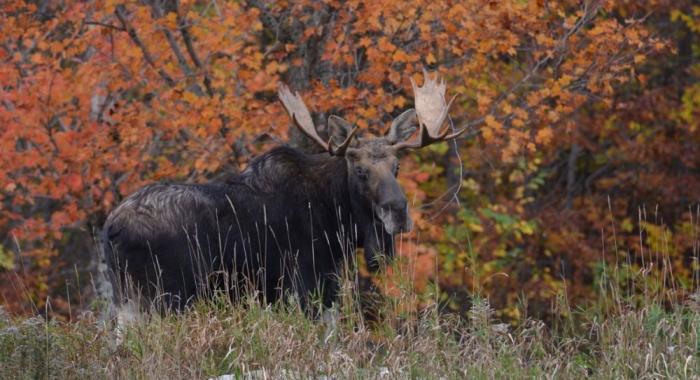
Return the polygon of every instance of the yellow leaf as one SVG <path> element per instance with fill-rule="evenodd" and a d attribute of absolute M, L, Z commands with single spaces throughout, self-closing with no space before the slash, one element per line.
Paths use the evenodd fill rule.
<path fill-rule="evenodd" d="M 485 120 L 486 125 L 493 129 L 494 130 L 500 130 L 502 126 L 502 124 L 498 121 L 497 121 L 493 115 L 487 115 L 484 120 Z"/>
<path fill-rule="evenodd" d="M 574 78 L 569 75 L 565 74 L 560 78 L 559 78 L 558 82 L 561 86 L 565 86 L 569 85 L 572 81 L 573 79 Z"/>
<path fill-rule="evenodd" d="M 170 14 L 169 12 L 165 18 L 165 25 L 167 28 L 174 29 L 177 27 L 177 23 L 176 18 L 177 17 L 176 13 L 171 12 Z"/>
<path fill-rule="evenodd" d="M 276 61 L 272 61 L 265 67 L 265 71 L 269 74 L 273 74 L 279 71 L 280 67 L 280 66 Z"/>
<path fill-rule="evenodd" d="M 189 92 L 185 92 L 182 97 L 184 101 L 188 102 L 189 103 L 193 103 L 197 102 L 198 98 L 194 93 L 187 91 Z"/>
<path fill-rule="evenodd" d="M 397 49 L 393 56 L 393 60 L 397 62 L 409 62 L 410 60 L 410 58 L 408 54 L 402 50 L 401 49 Z"/>
<path fill-rule="evenodd" d="M 380 51 L 387 53 L 389 53 L 393 52 L 396 48 L 396 46 L 391 43 L 386 37 L 382 37 L 379 41 L 378 46 Z"/>
<path fill-rule="evenodd" d="M 553 136 L 553 132 L 551 128 L 549 127 L 545 127 L 537 132 L 537 134 L 535 138 L 535 141 L 539 144 L 546 144 L 550 142 L 552 140 Z"/>
<path fill-rule="evenodd" d="M 400 85 L 401 81 L 401 76 L 398 72 L 394 71 L 391 71 L 390 75 L 389 73 L 389 80 L 393 83 L 397 85 Z"/>

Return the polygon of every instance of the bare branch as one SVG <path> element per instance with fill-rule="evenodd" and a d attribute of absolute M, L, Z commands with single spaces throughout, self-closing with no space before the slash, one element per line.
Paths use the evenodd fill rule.
<path fill-rule="evenodd" d="M 127 31 L 122 27 L 98 21 L 90 20 L 88 20 L 83 23 L 86 25 L 94 25 L 103 27 L 119 31 Z"/>
<path fill-rule="evenodd" d="M 179 0 L 175 0 L 177 16 L 177 23 L 186 48 L 191 59 L 197 69 L 205 71 L 203 72 L 204 77 L 203 82 L 207 93 L 210 97 L 213 96 L 213 91 L 211 85 L 211 78 L 204 68 L 200 59 L 194 47 L 192 37 L 189 31 L 189 27 L 186 18 L 181 17 L 179 10 Z"/>
<path fill-rule="evenodd" d="M 170 47 L 174 54 L 183 73 L 188 77 L 193 77 L 193 70 L 189 65 L 180 47 L 174 34 L 168 29 L 164 27 L 163 32 Z M 161 2 L 152 0 L 151 5 L 154 17 L 159 19 L 163 17 L 166 13 L 163 8 Z M 178 25 L 180 24 L 179 19 L 179 0 L 173 3 L 175 7 L 174 9 L 168 9 L 168 12 L 174 12 L 178 19 Z M 193 85 L 194 89 L 198 95 L 202 95 L 201 88 L 197 85 Z"/>
<path fill-rule="evenodd" d="M 120 21 L 124 30 L 126 31 L 132 40 L 141 50 L 144 58 L 151 67 L 156 70 L 164 81 L 170 86 L 175 86 L 175 81 L 165 71 L 164 69 L 157 67 L 153 58 L 148 49 L 138 35 L 133 27 L 129 22 L 125 5 L 121 4 L 115 8 L 115 14 Z"/>
<path fill-rule="evenodd" d="M 580 148 L 578 144 L 573 143 L 570 150 L 569 155 L 568 162 L 567 183 L 566 208 L 571 209 L 572 207 L 574 194 L 576 190 L 576 166 L 580 152 Z"/>
<path fill-rule="evenodd" d="M 181 67 L 186 76 L 192 76 L 192 70 L 189 66 L 182 52 L 179 47 L 175 38 L 171 31 L 167 29 L 163 31 L 169 44 Z"/>

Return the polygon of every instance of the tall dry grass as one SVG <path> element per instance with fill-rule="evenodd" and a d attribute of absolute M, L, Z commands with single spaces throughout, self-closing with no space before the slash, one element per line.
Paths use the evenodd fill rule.
<path fill-rule="evenodd" d="M 515 326 L 496 320 L 486 297 L 476 294 L 466 316 L 444 313 L 437 302 L 420 311 L 407 306 L 438 294 L 418 295 L 410 291 L 411 272 L 399 277 L 410 283 L 397 287 L 401 294 L 392 298 L 377 298 L 375 306 L 379 320 L 368 321 L 361 311 L 356 273 L 351 271 L 344 274 L 335 318 L 309 318 L 293 299 L 271 305 L 261 303 L 254 297 L 245 297 L 237 304 L 221 294 L 203 298 L 183 312 L 155 312 L 142 314 L 128 325 L 116 328 L 114 320 L 102 318 L 99 312 L 104 305 L 96 302 L 93 310 L 66 322 L 39 317 L 19 318 L 0 312 L 0 379 L 86 378 L 187 379 L 211 378 L 227 374 L 237 378 L 295 379 L 300 378 L 330 379 L 403 378 L 438 379 L 469 378 L 499 379 L 504 378 L 700 378 L 700 292 L 678 296 L 680 287 L 668 271 L 653 270 L 651 260 L 638 269 L 631 261 L 621 260 L 605 267 L 598 282 L 598 301 L 584 306 L 572 306 L 564 291 L 555 306 L 559 319 L 549 326 L 535 319 L 525 319 Z"/>
<path fill-rule="evenodd" d="M 621 310 L 602 319 L 595 311 L 571 310 L 571 316 L 554 328 L 535 320 L 527 320 L 515 328 L 493 320 L 493 310 L 485 299 L 476 299 L 466 319 L 443 314 L 435 307 L 415 313 L 396 307 L 397 303 L 385 303 L 382 320 L 369 323 L 352 307 L 339 307 L 336 323 L 309 319 L 294 303 L 265 306 L 253 299 L 235 305 L 222 298 L 198 302 L 185 313 L 147 314 L 125 327 L 118 340 L 112 324 L 88 312 L 73 322 L 60 322 L 39 317 L 23 319 L 0 315 L 0 378 L 134 378 L 153 379 L 208 378 L 229 374 L 244 378 L 435 378 L 700 378 L 700 293 L 685 302 L 668 307 L 655 302 L 639 307 L 618 299 Z"/>

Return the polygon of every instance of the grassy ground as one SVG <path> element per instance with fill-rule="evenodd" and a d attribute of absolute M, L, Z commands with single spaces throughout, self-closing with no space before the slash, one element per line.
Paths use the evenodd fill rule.
<path fill-rule="evenodd" d="M 603 318 L 596 312 L 571 310 L 570 316 L 550 328 L 535 320 L 527 320 L 516 328 L 492 320 L 493 311 L 485 300 L 476 300 L 467 318 L 440 314 L 434 307 L 423 312 L 403 312 L 396 304 L 386 303 L 382 322 L 368 323 L 351 306 L 339 310 L 336 324 L 310 320 L 295 308 L 281 305 L 266 308 L 255 302 L 236 305 L 221 301 L 201 302 L 184 314 L 144 316 L 132 324 L 117 338 L 114 327 L 93 315 L 87 314 L 70 323 L 37 318 L 21 319 L 0 314 L 0 379 L 29 378 L 107 378 L 184 379 L 207 378 L 228 374 L 243 378 L 444 378 L 700 378 L 700 300 L 699 296 L 669 308 L 650 300 L 642 307 L 632 307 L 618 301 L 615 312 Z"/>

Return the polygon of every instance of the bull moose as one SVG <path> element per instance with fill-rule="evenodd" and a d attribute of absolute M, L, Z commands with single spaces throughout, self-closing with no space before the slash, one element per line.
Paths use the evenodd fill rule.
<path fill-rule="evenodd" d="M 457 137 L 462 131 L 443 130 L 449 107 L 445 100 L 445 83 L 424 71 L 424 85 L 419 87 L 411 78 L 416 106 L 400 114 L 382 137 L 359 137 L 357 127 L 337 116 L 328 117 L 329 140 L 325 141 L 319 136 L 306 106 L 298 93 L 292 93 L 287 86 L 281 85 L 278 94 L 282 104 L 295 124 L 305 135 L 325 150 L 319 154 L 308 154 L 288 146 L 276 147 L 254 159 L 244 171 L 225 183 L 195 184 L 153 184 L 136 191 L 110 213 L 103 229 L 104 250 L 113 283 L 118 290 L 116 300 L 120 305 L 137 292 L 146 301 L 162 300 L 168 308 L 181 309 L 202 293 L 201 288 L 226 288 L 230 290 L 251 289 L 269 303 L 287 295 L 296 295 L 304 310 L 310 311 L 309 295 L 316 294 L 324 307 L 330 306 L 336 297 L 339 287 L 338 274 L 359 247 L 363 247 L 369 268 L 375 271 L 383 257 L 390 258 L 394 255 L 394 235 L 411 230 L 412 224 L 405 195 L 397 180 L 399 165 L 397 154 L 404 149 L 415 149 Z M 418 136 L 411 139 L 417 128 Z"/>

